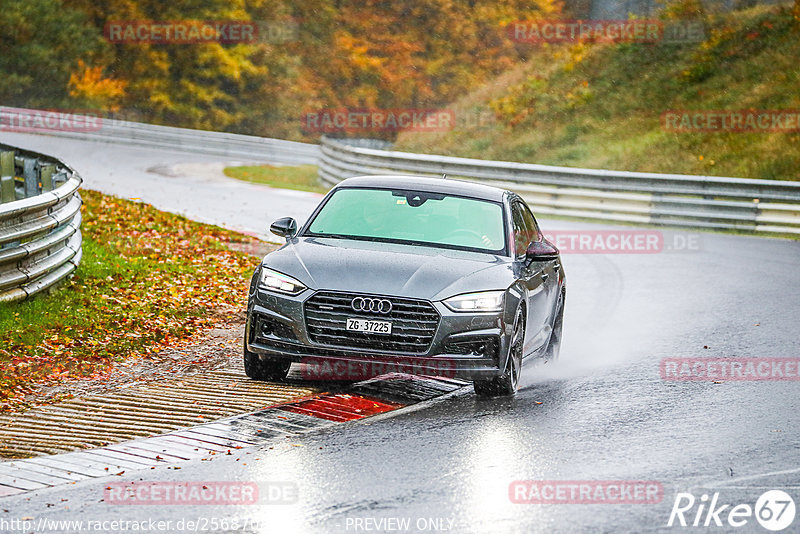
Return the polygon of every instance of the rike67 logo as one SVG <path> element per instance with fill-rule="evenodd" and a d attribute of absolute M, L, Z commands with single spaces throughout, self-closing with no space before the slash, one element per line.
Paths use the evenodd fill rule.
<path fill-rule="evenodd" d="M 795 518 L 796 509 L 794 501 L 790 495 L 780 490 L 769 490 L 762 494 L 756 501 L 754 507 L 747 503 L 733 504 L 719 502 L 719 493 L 715 492 L 712 497 L 704 493 L 698 500 L 693 494 L 683 492 L 677 494 L 666 526 L 695 527 L 722 527 L 729 532 L 731 527 L 736 528 L 750 524 L 753 518 L 764 528 L 770 531 L 782 531 L 791 525 Z"/>

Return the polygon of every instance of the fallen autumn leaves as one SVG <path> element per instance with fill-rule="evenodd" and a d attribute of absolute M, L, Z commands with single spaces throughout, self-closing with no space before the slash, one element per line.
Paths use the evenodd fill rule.
<path fill-rule="evenodd" d="M 33 387 L 79 378 L 104 377 L 113 362 L 151 355 L 165 348 L 191 340 L 214 322 L 215 315 L 233 313 L 243 307 L 250 274 L 257 260 L 252 256 L 231 249 L 247 249 L 253 238 L 160 211 L 148 205 L 120 199 L 85 190 L 82 194 L 84 257 L 75 276 L 54 293 L 18 304 L 0 306 L 0 410 L 6 411 L 19 405 Z"/>

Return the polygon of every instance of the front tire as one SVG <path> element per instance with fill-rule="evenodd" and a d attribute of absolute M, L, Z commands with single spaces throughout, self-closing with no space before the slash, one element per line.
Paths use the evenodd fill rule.
<path fill-rule="evenodd" d="M 247 376 L 252 379 L 262 381 L 283 381 L 287 377 L 291 362 L 275 361 L 265 361 L 260 359 L 259 355 L 251 352 L 244 347 L 244 369 Z"/>
<path fill-rule="evenodd" d="M 523 311 L 521 307 L 517 310 L 514 322 L 513 332 L 506 361 L 506 367 L 502 375 L 488 380 L 477 380 L 472 383 L 476 394 L 481 397 L 511 396 L 517 392 L 522 368 L 522 360 L 525 332 Z"/>

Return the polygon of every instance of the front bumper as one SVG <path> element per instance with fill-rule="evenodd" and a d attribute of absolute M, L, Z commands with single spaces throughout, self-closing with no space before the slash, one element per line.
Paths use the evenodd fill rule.
<path fill-rule="evenodd" d="M 453 312 L 440 302 L 431 302 L 440 317 L 433 339 L 425 352 L 411 353 L 322 344 L 314 342 L 309 335 L 304 314 L 304 303 L 316 293 L 312 289 L 295 296 L 280 295 L 257 288 L 249 299 L 245 338 L 249 351 L 260 355 L 262 359 L 290 361 L 304 363 L 303 376 L 312 379 L 358 380 L 393 372 L 470 380 L 491 378 L 500 375 L 505 366 L 508 339 L 504 312 L 472 314 Z"/>

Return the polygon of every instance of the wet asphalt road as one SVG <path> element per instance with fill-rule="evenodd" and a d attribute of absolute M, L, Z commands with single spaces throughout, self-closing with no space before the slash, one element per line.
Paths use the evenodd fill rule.
<path fill-rule="evenodd" d="M 265 187 L 225 177 L 222 171 L 226 165 L 240 165 L 264 163 L 281 163 L 258 159 L 255 154 L 252 161 L 222 161 L 219 156 L 205 156 L 201 154 L 85 141 L 50 136 L 2 132 L 0 142 L 59 157 L 75 169 L 84 179 L 83 187 L 125 198 L 138 199 L 163 210 L 181 214 L 195 220 L 246 232 L 262 238 L 274 239 L 267 229 L 276 218 L 291 216 L 304 221 L 321 198 L 321 194 Z"/>
<path fill-rule="evenodd" d="M 643 532 L 665 531 L 766 532 L 752 516 L 743 527 L 703 528 L 666 527 L 676 492 L 719 494 L 720 504 L 753 503 L 766 489 L 783 489 L 800 505 L 800 381 L 673 382 L 660 379 L 659 363 L 663 357 L 800 357 L 800 242 L 702 233 L 698 250 L 639 254 L 565 254 L 563 260 L 569 281 L 562 358 L 553 365 L 525 367 L 521 392 L 512 399 L 479 400 L 469 390 L 414 411 L 398 411 L 389 417 L 352 423 L 201 462 L 186 462 L 179 471 L 165 468 L 123 474 L 112 481 L 222 481 L 290 482 L 298 490 L 296 503 L 237 506 L 114 506 L 100 500 L 110 480 L 93 480 L 0 500 L 0 519 L 171 521 L 171 531 L 211 531 L 212 521 L 228 520 L 226 531 L 263 532 Z M 509 484 L 514 481 L 651 480 L 662 484 L 665 496 L 659 504 L 513 504 L 509 498 Z M 543 221 L 544 230 L 611 229 L 605 225 Z M 44 531 L 78 531 L 75 525 L 52 525 Z M 799 516 L 784 532 L 800 532 Z M 169 162 L 187 161 L 172 153 Z M 685 515 L 693 521 L 697 506 Z M 185 521 L 200 518 L 198 526 Z"/>

